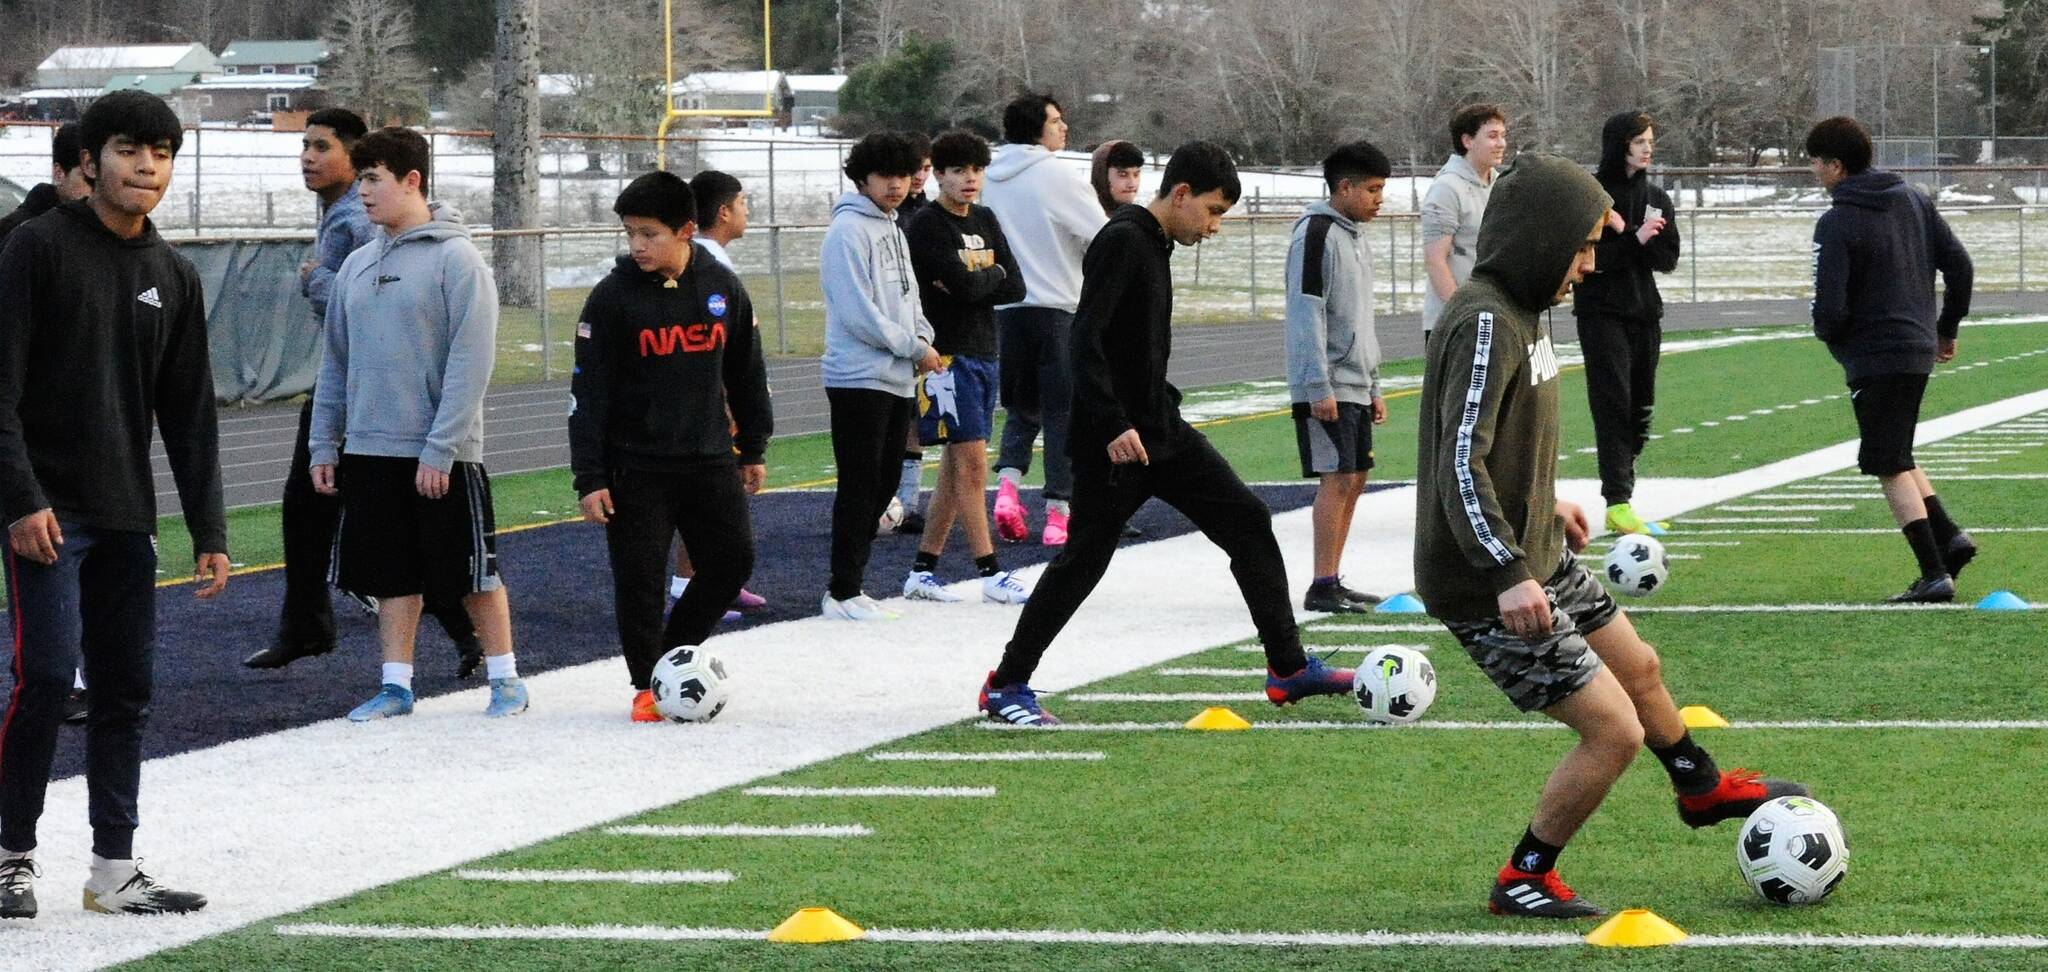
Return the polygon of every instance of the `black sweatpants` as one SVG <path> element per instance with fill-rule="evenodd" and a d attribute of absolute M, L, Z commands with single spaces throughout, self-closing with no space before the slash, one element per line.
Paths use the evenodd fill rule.
<path fill-rule="evenodd" d="M 827 387 L 832 445 L 837 471 L 837 486 L 833 506 L 829 593 L 834 599 L 845 600 L 861 594 L 864 575 L 881 514 L 894 494 L 901 476 L 906 426 L 915 411 L 915 399 L 875 390 Z M 689 545 L 694 561 L 696 547 Z"/>
<path fill-rule="evenodd" d="M 1635 462 L 1649 439 L 1654 405 L 1656 371 L 1661 348 L 1661 323 L 1590 314 L 1578 319 L 1578 331 L 1584 362 L 1586 385 L 1595 433 L 1602 496 L 1610 506 L 1631 501 L 1635 480 Z"/>
<path fill-rule="evenodd" d="M 91 696 L 86 728 L 88 812 L 93 834 L 93 853 L 109 859 L 131 859 L 133 833 L 137 826 L 142 726 L 152 689 L 156 552 L 151 534 L 99 529 L 75 522 L 59 521 L 64 542 L 54 565 L 45 565 L 5 552 L 12 631 L 14 691 L 0 728 L 0 848 L 13 853 L 36 848 L 36 826 L 42 813 L 65 702 L 81 662 Z"/>
<path fill-rule="evenodd" d="M 315 492 L 310 477 L 309 434 L 313 400 L 310 391 L 301 412 L 294 452 L 284 488 L 281 516 L 285 566 L 285 594 L 278 625 L 277 642 L 289 646 L 334 644 L 336 634 L 328 578 L 336 528 L 340 518 L 341 498 Z M 473 623 L 460 601 L 431 596 L 423 607 L 458 645 L 477 639 Z"/>
<path fill-rule="evenodd" d="M 1124 525 L 1146 500 L 1155 496 L 1178 510 L 1229 556 L 1231 569 L 1254 621 L 1271 669 L 1291 675 L 1305 663 L 1288 589 L 1281 552 L 1271 526 L 1271 512 L 1201 434 L 1185 428 L 1170 457 L 1153 456 L 1150 465 L 1111 465 L 1105 457 L 1076 458 L 1068 542 L 1042 575 L 1025 606 L 992 683 L 998 685 L 1028 682 L 1044 652 L 1101 579 L 1116 549 Z"/>
<path fill-rule="evenodd" d="M 728 462 L 680 472 L 613 470 L 610 491 L 614 512 L 605 532 L 612 571 L 617 629 L 633 688 L 648 689 L 651 669 L 669 648 L 703 644 L 751 575 L 755 554 L 747 497 L 735 466 Z M 672 537 L 680 533 L 697 573 L 663 622 Z"/>

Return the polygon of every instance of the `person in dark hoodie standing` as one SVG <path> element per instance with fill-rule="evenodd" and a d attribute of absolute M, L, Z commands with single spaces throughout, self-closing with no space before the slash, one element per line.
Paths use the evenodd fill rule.
<path fill-rule="evenodd" d="M 1806 147 L 1817 181 L 1832 194 L 1832 207 L 1819 218 L 1814 231 L 1815 290 L 1812 311 L 1814 333 L 1843 367 L 1860 436 L 1858 470 L 1879 479 L 1893 514 L 1918 563 L 1919 577 L 1904 591 L 1888 599 L 1895 603 L 1940 603 L 1955 598 L 1955 577 L 1977 555 L 1977 544 L 1951 518 L 1912 454 L 1922 396 L 1935 363 L 1953 360 L 1961 320 L 1969 314 L 1974 268 L 1967 252 L 1929 198 L 1894 173 L 1871 168 L 1872 147 L 1868 131 L 1855 119 L 1837 116 L 1818 123 L 1807 136 Z M 1941 308 L 1937 315 L 1932 282 L 1937 271 L 1945 283 Z"/>
<path fill-rule="evenodd" d="M 764 453 L 773 427 L 766 373 L 749 300 L 736 275 L 692 241 L 698 211 L 688 183 L 670 172 L 641 175 L 623 190 L 614 204 L 631 249 L 591 292 L 576 328 L 576 360 L 569 422 L 572 469 L 584 519 L 605 526 L 619 635 L 633 689 L 632 722 L 661 722 L 650 687 L 651 671 L 665 650 L 706 641 L 751 574 L 755 555 L 747 499 L 765 483 Z M 692 554 L 693 577 L 662 623 L 670 539 L 679 533 Z"/>
<path fill-rule="evenodd" d="M 1671 777 L 1681 821 L 1695 828 L 1744 817 L 1771 798 L 1806 793 L 1805 787 L 1741 770 L 1723 772 L 1690 736 L 1661 678 L 1657 657 L 1591 572 L 1575 558 L 1591 531 L 1581 508 L 1555 497 L 1559 429 L 1558 363 L 1545 313 L 1594 270 L 1601 231 L 1615 219 L 1607 193 L 1579 165 L 1561 157 L 1525 154 L 1497 181 L 1480 228 L 1474 272 L 1445 305 L 1427 351 L 1419 430 L 1415 572 L 1418 595 L 1492 681 L 1524 712 L 1540 712 L 1574 729 L 1579 738 L 1543 786 L 1533 818 L 1494 883 L 1488 906 L 1495 914 L 1574 919 L 1604 912 L 1575 894 L 1556 873 L 1556 858 L 1646 743 Z"/>
<path fill-rule="evenodd" d="M 1018 726 L 1047 727 L 1059 722 L 1042 708 L 1028 682 L 1048 647 L 1100 581 L 1117 547 L 1123 524 L 1154 496 L 1176 508 L 1225 553 L 1260 636 L 1268 663 L 1267 698 L 1277 705 L 1350 690 L 1353 674 L 1304 655 L 1287 590 L 1286 571 L 1266 507 L 1201 433 L 1180 417 L 1181 392 L 1167 379 L 1173 311 L 1171 257 L 1175 245 L 1192 246 L 1214 235 L 1242 191 L 1234 163 L 1222 147 L 1199 140 L 1181 145 L 1166 163 L 1159 194 L 1146 205 L 1119 208 L 1086 250 L 1070 352 L 1075 383 L 1069 451 L 1074 469 L 1073 533 L 1038 582 L 996 669 L 984 681 L 977 704 L 989 719 Z"/>
<path fill-rule="evenodd" d="M 161 98 L 131 89 L 100 97 L 80 119 L 80 148 L 93 193 L 20 226 L 0 251 L 0 497 L 9 531 L 6 570 L 14 635 L 14 691 L 0 725 L 0 919 L 36 916 L 34 853 L 63 707 L 81 663 L 92 692 L 86 735 L 92 863 L 82 902 L 88 911 L 134 914 L 185 913 L 205 907 L 203 895 L 165 888 L 137 868 L 133 849 L 141 764 L 141 729 L 152 693 L 156 581 L 156 502 L 149 457 L 152 417 L 164 443 L 196 558 L 197 597 L 210 600 L 224 590 L 229 572 L 216 417 L 201 280 L 192 265 L 159 236 L 148 217 L 168 189 L 183 133 L 177 117 Z"/>
<path fill-rule="evenodd" d="M 1613 114 L 1603 125 L 1597 180 L 1610 197 L 1623 228 L 1606 227 L 1596 248 L 1597 269 L 1575 288 L 1573 306 L 1584 362 L 1586 385 L 1596 438 L 1598 468 L 1608 530 L 1620 533 L 1642 533 L 1651 528 L 1632 507 L 1636 460 L 1649 440 L 1661 339 L 1662 300 L 1653 274 L 1673 272 L 1680 257 L 1680 239 L 1669 195 L 1648 180 L 1656 134 L 1652 118 L 1637 110 Z"/>

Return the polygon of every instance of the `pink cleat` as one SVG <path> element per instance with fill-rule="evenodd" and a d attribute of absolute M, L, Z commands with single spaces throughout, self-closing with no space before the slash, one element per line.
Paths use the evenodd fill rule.
<path fill-rule="evenodd" d="M 1042 533 L 1042 541 L 1045 546 L 1063 546 L 1068 540 L 1068 514 L 1054 510 L 1047 510 L 1046 524 Z"/>
<path fill-rule="evenodd" d="M 998 534 L 1003 539 L 1010 542 L 1020 542 L 1028 538 L 1029 528 L 1025 511 L 1014 482 L 1006 479 L 1000 482 L 994 506 L 993 515 Z"/>
<path fill-rule="evenodd" d="M 767 603 L 766 598 L 743 588 L 736 597 L 733 607 L 742 612 L 750 612 L 766 607 Z"/>

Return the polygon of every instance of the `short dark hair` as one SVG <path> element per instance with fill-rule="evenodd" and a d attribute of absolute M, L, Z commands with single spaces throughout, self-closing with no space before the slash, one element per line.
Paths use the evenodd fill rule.
<path fill-rule="evenodd" d="M 1048 115 L 1047 109 L 1062 110 L 1059 104 L 1051 95 L 1043 93 L 1026 93 L 1012 100 L 1005 106 L 1003 114 L 1003 135 L 1005 142 L 1016 144 L 1034 144 L 1040 140 Z"/>
<path fill-rule="evenodd" d="M 1360 140 L 1338 146 L 1323 161 L 1323 177 L 1329 189 L 1334 192 L 1341 180 L 1359 181 L 1369 178 L 1391 178 L 1391 165 L 1384 153 L 1368 141 Z"/>
<path fill-rule="evenodd" d="M 182 127 L 175 113 L 161 97 L 138 90 L 127 89 L 105 95 L 95 100 L 82 116 L 78 124 L 79 151 L 90 153 L 97 163 L 106 142 L 117 137 L 124 137 L 139 144 L 152 146 L 168 142 L 173 156 L 182 148 Z"/>
<path fill-rule="evenodd" d="M 1199 195 L 1220 189 L 1228 201 L 1234 203 L 1241 197 L 1241 185 L 1234 162 L 1223 148 L 1211 142 L 1197 140 L 1186 143 L 1175 150 L 1165 167 L 1158 196 L 1165 199 L 1177 185 L 1187 184 L 1192 194 Z"/>
<path fill-rule="evenodd" d="M 725 172 L 714 170 L 703 170 L 691 179 L 688 186 L 695 201 L 697 222 L 700 228 L 708 229 L 716 225 L 722 208 L 733 203 L 743 192 L 742 184 L 737 178 Z"/>
<path fill-rule="evenodd" d="M 382 164 L 396 178 L 401 179 L 409 172 L 416 171 L 420 173 L 423 188 L 430 175 L 431 152 L 425 137 L 408 128 L 393 126 L 370 131 L 356 141 L 350 148 L 351 163 L 359 174 Z"/>
<path fill-rule="evenodd" d="M 1145 159 L 1141 150 L 1129 141 L 1119 140 L 1113 143 L 1104 160 L 1105 167 L 1109 169 L 1142 168 L 1145 164 Z"/>
<path fill-rule="evenodd" d="M 863 183 L 869 175 L 876 174 L 887 176 L 911 176 L 916 174 L 924 159 L 907 136 L 896 132 L 881 131 L 871 133 L 855 143 L 846 156 L 843 172 L 857 185 Z"/>
<path fill-rule="evenodd" d="M 991 163 L 991 153 L 988 143 L 976 133 L 963 130 L 954 130 L 943 134 L 931 143 L 930 157 L 934 168 L 942 172 L 947 169 L 966 166 L 985 168 Z"/>
<path fill-rule="evenodd" d="M 921 162 L 931 157 L 932 140 L 930 136 L 922 132 L 912 131 L 906 131 L 901 133 L 906 139 L 919 157 Z"/>
<path fill-rule="evenodd" d="M 1871 138 L 1866 126 L 1849 116 L 1835 116 L 1821 121 L 1814 126 L 1806 137 L 1805 146 L 1806 152 L 1811 158 L 1832 160 L 1841 163 L 1848 175 L 1866 171 L 1871 165 L 1873 152 Z"/>
<path fill-rule="evenodd" d="M 697 208 L 690 184 L 673 173 L 658 170 L 643 174 L 632 181 L 621 191 L 612 208 L 619 217 L 640 217 L 656 219 L 674 232 L 698 219 Z"/>
<path fill-rule="evenodd" d="M 1460 107 L 1452 116 L 1449 125 L 1452 151 L 1456 154 L 1463 155 L 1467 153 L 1463 141 L 1465 137 L 1476 136 L 1481 128 L 1490 121 L 1499 121 L 1504 125 L 1508 122 L 1504 109 L 1494 103 L 1477 103 Z"/>
<path fill-rule="evenodd" d="M 54 131 L 52 142 L 52 160 L 67 175 L 81 164 L 81 146 L 80 127 L 77 122 L 65 122 Z"/>
<path fill-rule="evenodd" d="M 306 120 L 307 127 L 318 125 L 331 129 L 345 148 L 350 147 L 367 133 L 368 129 L 366 123 L 357 113 L 341 107 L 329 107 L 313 112 Z"/>

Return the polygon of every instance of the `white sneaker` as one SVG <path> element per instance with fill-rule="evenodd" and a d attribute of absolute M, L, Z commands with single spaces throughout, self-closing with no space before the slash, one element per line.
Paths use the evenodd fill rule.
<path fill-rule="evenodd" d="M 892 497 L 878 521 L 877 532 L 878 536 L 890 533 L 903 522 L 906 512 L 904 505 L 898 497 Z"/>
<path fill-rule="evenodd" d="M 669 587 L 669 597 L 673 600 L 679 600 L 683 595 L 691 579 L 672 575 Z"/>
<path fill-rule="evenodd" d="M 205 896 L 192 892 L 171 890 L 159 884 L 130 862 L 125 868 L 108 878 L 105 887 L 96 887 L 97 881 L 89 881 L 83 890 L 83 906 L 86 911 L 110 914 L 183 914 L 203 909 L 207 903 Z"/>
<path fill-rule="evenodd" d="M 913 571 L 907 577 L 903 587 L 903 597 L 914 600 L 924 600 L 947 603 L 959 602 L 963 599 L 950 591 L 928 571 Z"/>
<path fill-rule="evenodd" d="M 982 582 L 983 601 L 990 603 L 1013 605 L 1022 605 L 1028 601 L 1029 591 L 1011 572 L 1003 571 L 984 578 Z"/>
<path fill-rule="evenodd" d="M 828 592 L 820 604 L 823 616 L 829 619 L 856 621 L 896 620 L 900 615 L 884 609 L 865 593 L 843 600 L 833 599 Z"/>

